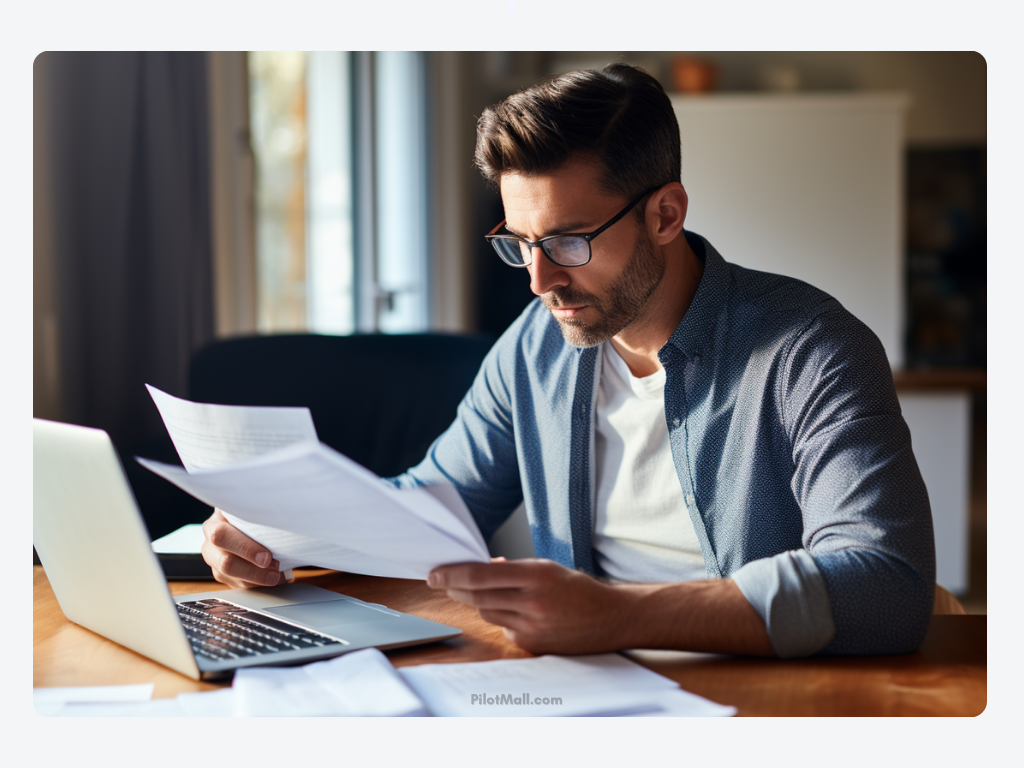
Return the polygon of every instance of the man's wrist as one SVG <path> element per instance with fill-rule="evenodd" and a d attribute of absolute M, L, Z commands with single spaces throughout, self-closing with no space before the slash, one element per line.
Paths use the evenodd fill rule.
<path fill-rule="evenodd" d="M 618 617 L 614 634 L 617 648 L 671 649 L 752 655 L 775 655 L 763 622 L 731 579 L 692 582 L 647 584 L 618 584 L 609 586 L 615 591 Z"/>
<path fill-rule="evenodd" d="M 614 595 L 616 609 L 616 619 L 613 634 L 616 649 L 651 647 L 650 643 L 654 642 L 657 629 L 650 616 L 650 608 L 651 596 L 659 589 L 670 585 L 660 584 L 615 583 L 607 585 Z"/>

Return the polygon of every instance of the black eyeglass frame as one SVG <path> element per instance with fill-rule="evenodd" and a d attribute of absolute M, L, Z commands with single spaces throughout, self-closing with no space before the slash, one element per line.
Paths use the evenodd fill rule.
<path fill-rule="evenodd" d="M 639 203 L 642 199 L 661 188 L 664 183 L 646 190 L 636 197 L 611 219 L 594 231 L 589 233 L 565 233 L 549 236 L 533 242 L 514 234 L 497 234 L 500 229 L 505 226 L 507 220 L 503 220 L 484 237 L 495 249 L 502 261 L 510 266 L 518 268 L 524 268 L 531 265 L 533 249 L 539 246 L 547 259 L 556 265 L 565 268 L 584 266 L 589 263 L 592 258 L 592 250 L 591 241 L 620 220 Z M 554 259 L 548 252 L 547 248 L 544 244 L 552 240 L 566 237 L 581 238 L 587 242 L 588 248 L 588 255 L 587 260 L 578 264 L 562 264 Z M 531 256 L 530 261 L 519 264 L 509 262 L 502 253 L 494 241 L 499 240 L 516 240 L 529 246 Z"/>

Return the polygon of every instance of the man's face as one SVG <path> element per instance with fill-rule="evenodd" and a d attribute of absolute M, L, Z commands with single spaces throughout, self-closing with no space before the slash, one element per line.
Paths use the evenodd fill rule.
<path fill-rule="evenodd" d="M 595 346 L 616 335 L 641 315 L 648 299 L 664 275 L 664 262 L 655 249 L 645 228 L 639 225 L 631 212 L 591 242 L 592 258 L 586 266 L 568 268 L 554 264 L 538 249 L 534 249 L 532 263 L 528 268 L 531 278 L 531 290 L 540 297 L 558 322 L 565 341 L 577 347 Z M 552 235 L 594 231 L 621 210 L 630 200 L 603 192 L 598 183 L 599 169 L 589 163 L 574 161 L 553 172 L 531 177 L 508 173 L 500 179 L 507 229 L 531 241 Z"/>

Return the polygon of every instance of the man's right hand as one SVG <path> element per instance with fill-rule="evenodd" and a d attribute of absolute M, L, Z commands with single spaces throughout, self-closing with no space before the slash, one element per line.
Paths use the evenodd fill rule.
<path fill-rule="evenodd" d="M 214 577 L 217 581 L 235 588 L 246 588 L 272 586 L 283 582 L 284 578 L 280 572 L 278 561 L 273 559 L 270 551 L 247 536 L 230 524 L 219 509 L 215 509 L 214 513 L 202 526 L 205 538 L 201 551 L 204 560 L 212 569 Z"/>

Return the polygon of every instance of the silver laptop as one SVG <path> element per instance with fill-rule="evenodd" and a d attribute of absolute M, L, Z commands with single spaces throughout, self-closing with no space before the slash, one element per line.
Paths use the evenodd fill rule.
<path fill-rule="evenodd" d="M 309 585 L 289 584 L 265 588 L 217 591 L 172 597 L 123 469 L 109 436 L 102 430 L 34 419 L 34 489 L 33 542 L 62 611 L 69 620 L 192 678 L 209 679 L 227 676 L 240 667 L 301 664 L 368 647 L 388 649 L 460 636 L 461 630 Z"/>

